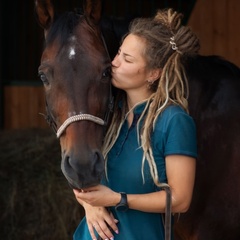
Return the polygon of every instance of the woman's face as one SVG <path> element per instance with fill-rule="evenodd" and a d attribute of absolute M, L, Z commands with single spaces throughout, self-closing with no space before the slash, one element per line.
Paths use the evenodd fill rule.
<path fill-rule="evenodd" d="M 125 91 L 136 89 L 143 89 L 146 91 L 147 87 L 146 87 L 149 83 L 147 82 L 148 78 L 149 71 L 147 71 L 146 65 L 146 61 L 143 56 L 143 54 L 145 47 L 145 40 L 133 34 L 129 34 L 124 40 L 117 54 L 112 62 L 112 84 L 116 87 Z"/>

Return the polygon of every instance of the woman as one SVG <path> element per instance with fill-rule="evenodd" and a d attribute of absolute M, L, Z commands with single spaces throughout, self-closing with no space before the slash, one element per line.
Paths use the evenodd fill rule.
<path fill-rule="evenodd" d="M 172 195 L 171 203 L 173 213 L 179 213 L 187 211 L 191 201 L 195 176 L 195 163 L 197 155 L 196 132 L 195 125 L 192 118 L 188 114 L 187 92 L 188 90 L 187 81 L 184 70 L 184 58 L 197 54 L 199 47 L 199 41 L 189 28 L 181 25 L 182 15 L 169 9 L 162 11 L 158 11 L 155 17 L 151 19 L 145 18 L 135 19 L 130 25 L 129 33 L 125 37 L 119 50 L 112 64 L 112 84 L 119 89 L 119 95 L 117 99 L 112 122 L 105 139 L 103 150 L 106 160 L 106 174 L 101 185 L 80 191 L 74 190 L 76 198 L 85 209 L 86 217 L 81 222 L 74 235 L 74 240 L 82 240 L 97 239 L 97 235 L 104 239 L 130 240 L 164 239 L 164 219 L 163 215 L 166 205 L 166 192 L 160 188 L 166 183 L 171 187 Z"/>

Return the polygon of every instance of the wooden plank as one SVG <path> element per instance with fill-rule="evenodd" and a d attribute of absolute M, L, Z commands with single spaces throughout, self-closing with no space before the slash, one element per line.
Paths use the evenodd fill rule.
<path fill-rule="evenodd" d="M 215 53 L 222 56 L 227 56 L 228 50 L 228 40 L 227 27 L 229 23 L 228 21 L 228 17 L 227 2 L 230 0 L 213 0 L 213 7 L 212 11 L 213 27 L 212 31 L 213 37 L 213 45 L 212 50 L 213 48 L 213 53 Z"/>
<path fill-rule="evenodd" d="M 39 88 L 32 88 L 31 87 L 30 92 L 29 100 L 31 104 L 30 103 L 29 113 L 30 119 L 28 120 L 32 123 L 35 122 L 36 124 L 36 126 L 46 126 L 46 123 L 42 115 L 39 114 L 45 114 L 45 98 L 43 89 L 42 87 L 40 91 Z"/>
<path fill-rule="evenodd" d="M 16 88 L 5 87 L 4 90 L 4 124 L 5 128 L 9 129 L 10 128 L 16 128 L 18 124 L 18 118 L 19 120 L 18 114 L 19 116 L 18 107 L 19 109 L 18 103 L 19 95 L 18 97 L 18 92 Z"/>
<path fill-rule="evenodd" d="M 198 0 L 189 19 L 188 25 L 192 27 L 193 31 L 197 34 L 200 40 L 201 46 L 200 53 L 204 55 L 219 55 L 234 63 L 240 67 L 240 60 L 239 56 L 240 52 L 240 48 L 239 44 L 240 40 L 240 35 L 238 31 L 239 27 L 238 24 L 240 21 L 240 0 Z"/>
<path fill-rule="evenodd" d="M 240 1 L 238 0 L 229 0 L 228 3 L 228 20 L 229 18 L 228 25 L 228 51 L 227 58 L 229 59 L 237 65 L 240 66 L 240 44 L 239 46 L 240 40 L 239 28 L 240 16 Z"/>
<path fill-rule="evenodd" d="M 43 87 L 35 86 L 5 86 L 4 89 L 4 128 L 7 129 L 35 128 L 44 128 L 48 127 L 43 117 L 38 114 L 41 113 L 45 113 L 45 101 Z"/>
<path fill-rule="evenodd" d="M 213 40 L 212 29 L 213 23 L 212 16 L 213 4 L 212 0 L 198 0 L 195 4 L 194 8 L 190 17 L 189 20 L 188 24 L 193 30 L 196 33 L 200 40 L 201 46 L 200 53 L 204 55 L 205 55 L 213 54 Z"/>

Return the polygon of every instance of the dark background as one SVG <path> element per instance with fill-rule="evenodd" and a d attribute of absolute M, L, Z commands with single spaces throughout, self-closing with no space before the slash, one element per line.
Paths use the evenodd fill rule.
<path fill-rule="evenodd" d="M 14 0 L 10 1 L 5 1 L 1 3 L 1 31 L 2 35 L 1 40 L 1 78 L 5 84 L 14 81 L 29 81 L 36 80 L 37 67 L 38 67 L 40 58 L 43 39 L 42 31 L 35 20 L 34 11 L 34 1 L 25 1 Z M 157 8 L 162 8 L 171 6 L 185 13 L 186 20 L 191 11 L 195 1 L 191 0 L 185 1 L 174 0 L 170 1 L 151 1 L 147 0 L 143 1 L 115 1 L 105 0 L 103 7 L 103 14 L 109 16 L 121 17 L 134 16 L 150 16 L 155 12 Z M 53 1 L 59 12 L 82 7 L 82 1 L 70 0 L 60 1 Z"/>

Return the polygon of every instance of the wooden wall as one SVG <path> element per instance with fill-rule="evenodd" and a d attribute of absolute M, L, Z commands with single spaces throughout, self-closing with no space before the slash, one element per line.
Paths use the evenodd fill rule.
<path fill-rule="evenodd" d="M 191 15 L 188 23 L 197 34 L 199 36 L 201 44 L 201 49 L 200 53 L 204 55 L 218 55 L 222 56 L 227 59 L 239 66 L 240 66 L 240 29 L 239 25 L 240 21 L 240 0 L 197 0 L 197 1 Z"/>
<path fill-rule="evenodd" d="M 48 127 L 48 126 L 43 116 L 38 113 L 45 113 L 45 100 L 43 88 L 42 86 L 4 86 L 4 101 L 5 105 L 4 110 L 4 128 L 7 129 L 31 128 L 44 128 Z"/>

